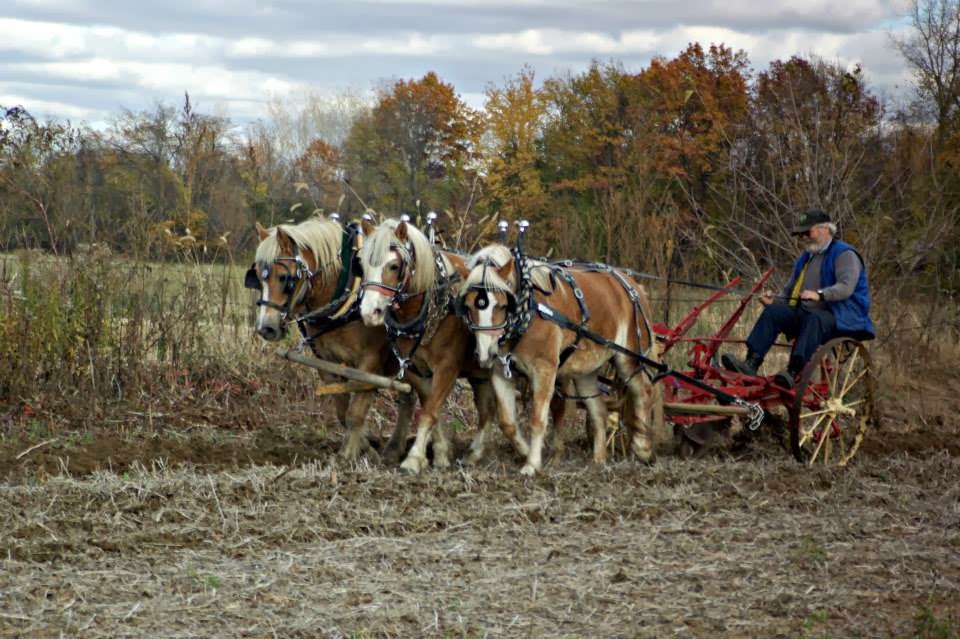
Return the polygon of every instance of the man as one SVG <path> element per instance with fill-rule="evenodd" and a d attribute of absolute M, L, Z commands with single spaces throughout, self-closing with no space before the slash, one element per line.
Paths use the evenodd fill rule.
<path fill-rule="evenodd" d="M 775 374 L 775 383 L 789 389 L 819 345 L 840 334 L 866 339 L 874 338 L 874 327 L 869 317 L 870 297 L 866 272 L 862 257 L 853 247 L 835 238 L 837 228 L 827 213 L 819 210 L 808 210 L 801 214 L 792 234 L 802 236 L 806 249 L 796 261 L 792 276 L 783 290 L 780 302 L 774 302 L 773 291 L 764 291 L 758 299 L 765 307 L 747 339 L 747 357 L 743 360 L 726 353 L 720 358 L 725 368 L 747 375 L 756 375 L 767 353 L 781 332 L 795 341 L 787 368 Z"/>

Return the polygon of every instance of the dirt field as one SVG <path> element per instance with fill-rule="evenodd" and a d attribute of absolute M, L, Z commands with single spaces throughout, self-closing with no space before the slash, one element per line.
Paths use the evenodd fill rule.
<path fill-rule="evenodd" d="M 818 637 L 957 637 L 960 626 L 960 429 L 955 408 L 960 390 L 947 385 L 919 408 L 885 403 L 885 430 L 870 434 L 855 465 L 845 470 L 807 470 L 794 462 L 770 431 L 737 451 L 722 447 L 695 459 L 682 459 L 667 451 L 650 467 L 622 458 L 602 469 L 590 468 L 583 435 L 571 431 L 563 455 L 534 480 L 519 477 L 517 460 L 502 446 L 487 466 L 410 476 L 372 464 L 347 465 L 333 461 L 341 431 L 293 423 L 247 433 L 230 429 L 229 419 L 215 425 L 44 432 L 12 418 L 0 426 L 0 637 Z M 374 423 L 386 424 L 392 410 L 381 400 Z"/>

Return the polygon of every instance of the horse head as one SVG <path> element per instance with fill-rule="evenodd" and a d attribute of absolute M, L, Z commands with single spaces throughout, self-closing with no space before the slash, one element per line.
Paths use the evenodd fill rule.
<path fill-rule="evenodd" d="M 504 245 L 492 245 L 475 254 L 468 262 L 470 272 L 461 288 L 457 302 L 457 311 L 475 336 L 478 364 L 489 369 L 498 356 L 505 332 L 517 307 L 513 257 Z"/>
<path fill-rule="evenodd" d="M 281 225 L 267 230 L 257 222 L 256 227 L 260 240 L 254 263 L 246 273 L 245 286 L 260 291 L 256 324 L 256 332 L 267 341 L 280 340 L 286 335 L 288 324 L 307 310 L 310 298 L 319 292 L 318 285 L 325 275 L 339 274 L 340 266 L 336 258 L 341 238 L 341 226 L 335 222 L 313 218 L 296 225 Z"/>
<path fill-rule="evenodd" d="M 426 293 L 435 285 L 436 268 L 430 243 L 422 232 L 405 220 L 392 219 L 383 222 L 375 228 L 365 219 L 362 224 L 366 238 L 361 251 L 361 259 L 364 276 L 363 291 L 360 309 L 364 323 L 369 326 L 383 325 L 388 308 L 398 307 L 408 300 Z"/>

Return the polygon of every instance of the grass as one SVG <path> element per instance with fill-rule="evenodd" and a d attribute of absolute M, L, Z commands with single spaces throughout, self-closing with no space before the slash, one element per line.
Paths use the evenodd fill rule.
<path fill-rule="evenodd" d="M 68 421 L 73 427 L 97 424 L 113 413 L 156 411 L 154 405 L 187 407 L 194 403 L 205 404 L 251 396 L 264 386 L 281 387 L 264 369 L 269 349 L 252 333 L 253 307 L 251 293 L 242 287 L 243 268 L 232 264 L 148 263 L 97 251 L 59 258 L 27 251 L 0 257 L 0 359 L 6 364 L 0 371 L 0 406 L 12 406 L 13 414 L 31 431 Z M 299 395 L 304 389 L 302 383 L 286 384 Z"/>
<path fill-rule="evenodd" d="M 955 639 L 960 636 L 960 624 L 956 618 L 940 618 L 931 610 L 927 607 L 922 607 L 914 617 L 912 631 L 902 638 L 905 639 L 909 637 L 913 639 Z"/>
<path fill-rule="evenodd" d="M 170 263 L 142 262 L 100 250 L 58 259 L 32 250 L 0 256 L 0 392 L 0 413 L 9 412 L 19 426 L 48 433 L 67 423 L 79 428 L 108 421 L 125 425 L 131 413 L 150 415 L 188 410 L 210 414 L 219 411 L 265 421 L 259 405 L 263 396 L 273 406 L 309 397 L 317 377 L 312 373 L 287 364 L 278 365 L 270 354 L 275 346 L 263 343 L 252 331 L 254 314 L 253 295 L 241 285 L 246 263 L 200 264 L 185 259 Z M 916 371 L 938 366 L 945 369 L 960 357 L 960 335 L 946 330 L 936 342 L 910 340 L 910 350 L 893 340 L 871 343 L 877 369 L 889 377 L 916 377 Z M 950 305 L 886 303 L 873 314 L 882 334 L 893 326 L 907 337 L 924 333 L 924 327 L 956 317 Z M 703 290 L 675 287 L 668 319 L 664 312 L 665 298 L 657 283 L 646 283 L 652 302 L 651 322 L 667 319 L 674 325 L 708 295 Z M 731 294 L 706 308 L 687 336 L 711 336 L 728 318 L 739 298 Z M 758 304 L 750 303 L 729 338 L 742 341 L 761 309 Z M 666 363 L 677 370 L 688 370 L 688 343 L 681 342 L 666 355 Z M 763 371 L 775 371 L 785 363 L 786 349 L 778 349 L 769 355 Z M 456 409 L 447 425 L 457 433 L 470 423 Z M 743 353 L 742 343 L 723 345 L 721 352 Z"/>

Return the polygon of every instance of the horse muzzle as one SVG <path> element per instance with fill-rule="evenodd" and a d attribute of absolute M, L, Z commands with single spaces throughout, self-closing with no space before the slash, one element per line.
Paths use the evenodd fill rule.
<path fill-rule="evenodd" d="M 287 332 L 287 323 L 280 318 L 278 314 L 264 314 L 256 324 L 256 331 L 259 336 L 267 341 L 277 341 L 285 337 Z"/>

